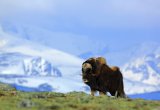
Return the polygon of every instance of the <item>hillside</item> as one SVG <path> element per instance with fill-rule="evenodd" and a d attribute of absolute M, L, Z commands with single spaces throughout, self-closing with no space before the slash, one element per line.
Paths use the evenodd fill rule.
<path fill-rule="evenodd" d="M 140 99 L 120 99 L 122 98 L 116 99 L 112 97 L 103 96 L 97 97 L 99 96 L 94 97 L 86 94 L 82 92 L 73 92 L 65 94 L 52 92 L 21 92 L 17 91 L 13 88 L 7 85 L 1 84 L 0 85 L 0 109 L 3 110 L 28 110 L 26 109 L 33 110 L 80 110 L 159 110 L 160 108 L 160 101 L 148 101 Z"/>

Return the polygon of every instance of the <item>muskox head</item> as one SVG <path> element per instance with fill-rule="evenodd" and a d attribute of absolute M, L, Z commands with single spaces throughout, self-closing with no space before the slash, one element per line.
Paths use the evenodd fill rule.
<path fill-rule="evenodd" d="M 82 72 L 85 74 L 93 72 L 92 71 L 92 65 L 89 63 L 84 63 L 82 66 Z"/>
<path fill-rule="evenodd" d="M 82 78 L 85 83 L 86 83 L 94 79 L 94 77 L 100 74 L 100 70 L 102 65 L 105 64 L 106 64 L 106 62 L 105 58 L 101 57 L 96 57 L 98 58 L 90 58 L 83 63 L 82 66 Z"/>
<path fill-rule="evenodd" d="M 96 59 L 95 58 L 91 58 L 87 60 L 82 64 L 82 78 L 85 83 L 88 83 L 91 79 L 93 73 L 96 67 Z"/>

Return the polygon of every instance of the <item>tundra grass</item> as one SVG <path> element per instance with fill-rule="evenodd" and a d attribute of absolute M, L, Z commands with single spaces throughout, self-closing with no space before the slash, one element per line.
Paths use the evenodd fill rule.
<path fill-rule="evenodd" d="M 116 98 L 105 96 L 98 96 L 94 97 L 89 95 L 82 92 L 73 92 L 65 94 L 52 92 L 23 92 L 17 91 L 13 88 L 9 86 L 4 84 L 0 84 L 0 110 L 160 110 L 160 101 L 152 101 L 140 99 L 128 99 Z"/>

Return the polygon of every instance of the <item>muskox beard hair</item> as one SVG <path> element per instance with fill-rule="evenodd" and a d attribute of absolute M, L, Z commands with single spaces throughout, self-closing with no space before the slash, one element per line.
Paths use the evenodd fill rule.
<path fill-rule="evenodd" d="M 100 80 L 99 82 L 99 77 L 90 75 L 90 76 L 87 77 L 88 82 L 84 83 L 86 84 L 93 90 L 101 91 L 104 92 L 108 91 L 107 88 L 106 89 L 104 85 Z"/>

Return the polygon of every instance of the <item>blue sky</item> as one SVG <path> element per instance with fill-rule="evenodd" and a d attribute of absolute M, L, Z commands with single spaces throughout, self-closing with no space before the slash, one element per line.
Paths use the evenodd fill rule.
<path fill-rule="evenodd" d="M 0 21 L 6 20 L 10 20 L 14 22 L 30 24 L 56 32 L 65 33 L 73 33 L 76 37 L 83 36 L 103 42 L 110 46 L 110 48 L 117 50 L 123 49 L 129 46 L 135 45 L 147 41 L 153 41 L 160 42 L 160 0 L 99 0 L 101 1 L 93 0 L 2 0 L 0 3 Z"/>

